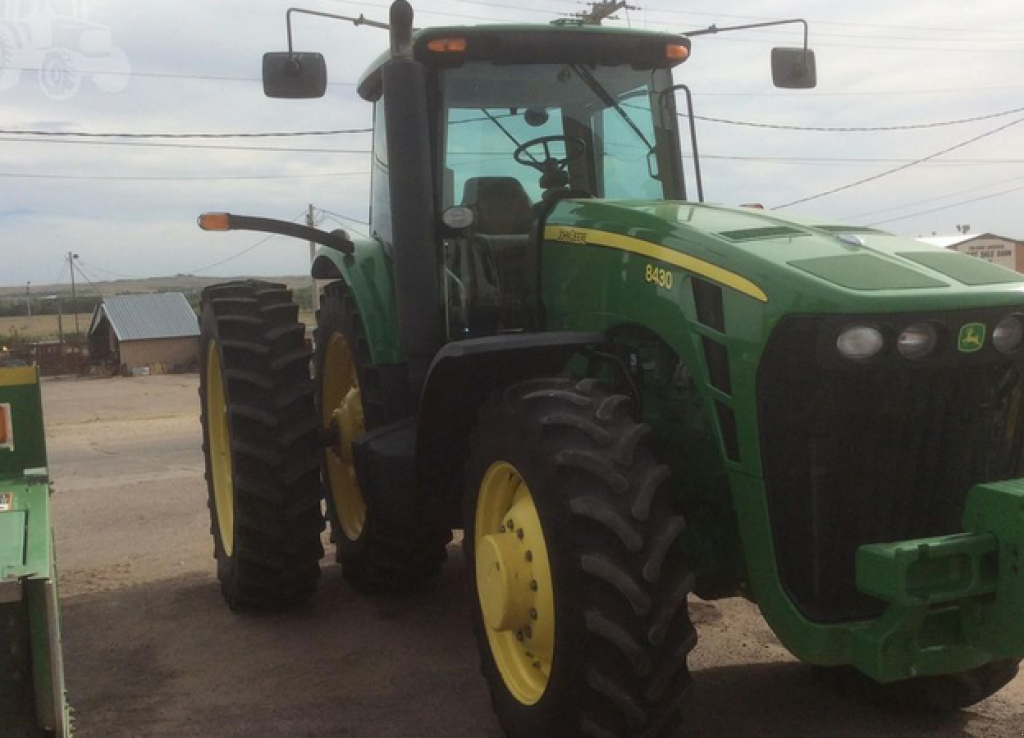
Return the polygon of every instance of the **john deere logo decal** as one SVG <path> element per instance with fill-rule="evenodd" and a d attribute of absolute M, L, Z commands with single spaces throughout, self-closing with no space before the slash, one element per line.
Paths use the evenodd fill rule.
<path fill-rule="evenodd" d="M 980 350 L 984 344 L 986 329 L 985 325 L 980 323 L 969 323 L 962 326 L 959 333 L 958 342 L 958 350 L 963 353 L 971 353 Z"/>

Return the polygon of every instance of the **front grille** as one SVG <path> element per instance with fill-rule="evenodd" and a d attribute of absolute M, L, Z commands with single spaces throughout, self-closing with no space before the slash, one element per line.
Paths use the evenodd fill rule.
<path fill-rule="evenodd" d="M 895 355 L 864 366 L 835 360 L 834 319 L 793 316 L 778 326 L 766 351 L 757 380 L 763 465 L 778 565 L 785 588 L 805 616 L 817 622 L 837 622 L 878 616 L 885 604 L 858 592 L 855 583 L 855 552 L 860 545 L 959 533 L 966 495 L 972 484 L 1021 476 L 1023 374 L 1019 358 L 1011 360 L 993 351 L 960 358 L 952 346 L 933 362 L 913 363 Z M 970 315 L 991 327 L 1005 311 L 993 315 Z M 922 316 L 896 316 L 892 325 L 908 325 Z M 959 326 L 956 316 L 942 315 L 948 325 Z"/>

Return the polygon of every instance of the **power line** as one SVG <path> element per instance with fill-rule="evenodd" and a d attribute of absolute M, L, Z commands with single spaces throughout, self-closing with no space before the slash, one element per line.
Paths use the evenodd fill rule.
<path fill-rule="evenodd" d="M 147 278 L 140 275 L 132 275 L 116 272 L 99 267 L 92 264 L 84 262 L 79 258 L 79 263 L 94 271 L 100 272 L 112 276 L 124 279 L 145 279 Z"/>
<path fill-rule="evenodd" d="M 866 157 L 843 157 L 765 156 L 719 155 L 702 153 L 700 158 L 710 160 L 739 161 L 765 163 L 792 164 L 810 164 L 821 165 L 848 164 L 861 165 L 881 163 L 900 163 L 917 162 L 918 159 Z M 1024 164 L 1024 159 L 944 159 L 940 161 L 927 162 L 932 166 L 936 167 L 949 166 L 970 166 L 1015 165 Z M 688 155 L 683 156 L 688 159 L 693 158 Z"/>
<path fill-rule="evenodd" d="M 906 215 L 874 222 L 869 224 L 871 226 L 900 221 L 936 212 L 947 210 L 951 208 L 973 203 L 998 197 L 1018 191 L 1024 190 L 1024 185 L 1003 191 L 967 200 L 949 204 L 939 207 Z"/>
<path fill-rule="evenodd" d="M 0 135 L 64 137 L 139 139 L 234 139 L 296 137 L 310 137 L 352 134 L 372 133 L 372 128 L 345 129 L 274 132 L 210 133 L 135 133 L 113 132 L 47 131 L 32 129 L 0 129 Z"/>
<path fill-rule="evenodd" d="M 804 126 L 762 123 L 756 122 L 695 115 L 695 119 L 707 122 L 766 129 L 800 131 L 805 132 L 884 132 L 938 128 L 983 121 L 1024 112 L 1024 107 L 1020 107 L 995 113 L 967 118 L 929 123 L 882 126 L 841 126 L 837 127 L 817 126 Z M 687 118 L 686 114 L 678 113 L 679 118 Z"/>
<path fill-rule="evenodd" d="M 364 220 L 345 215 L 320 207 L 316 208 L 324 213 L 334 216 L 345 221 L 349 221 L 368 226 L 370 225 L 369 221 Z"/>
<path fill-rule="evenodd" d="M 994 30 L 920 26 L 909 25 L 858 23 L 816 20 L 808 19 L 807 21 L 816 25 L 884 29 L 912 30 L 928 32 L 959 32 L 1024 36 L 1024 30 Z M 671 15 L 687 15 L 709 17 L 719 17 L 744 20 L 767 21 L 778 20 L 774 17 L 739 15 L 715 12 L 682 11 L 652 7 L 648 5 L 644 8 L 650 12 L 654 12 Z M 548 0 L 556 3 L 560 0 Z"/>
<path fill-rule="evenodd" d="M 237 259 L 249 253 L 265 243 L 277 237 L 279 234 L 271 234 L 261 239 L 235 254 L 227 258 L 197 269 L 194 269 L 182 272 L 188 274 L 197 274 L 217 267 Z M 290 222 L 295 222 L 305 217 L 306 213 L 304 211 L 297 216 L 292 218 Z"/>
<path fill-rule="evenodd" d="M 369 238 L 368 234 L 360 227 L 355 226 L 341 220 L 331 215 L 324 214 L 323 218 L 334 222 L 346 230 L 355 232 L 358 235 Z"/>
<path fill-rule="evenodd" d="M 114 74 L 97 69 L 80 69 L 79 72 L 85 74 L 107 74 L 111 76 L 181 80 L 224 82 L 262 83 L 262 79 L 258 77 L 234 77 L 177 73 L 143 72 L 132 70 L 126 72 Z M 5 70 L 21 72 L 38 73 L 46 73 L 43 69 L 32 67 L 18 67 L 6 66 Z M 357 82 L 328 82 L 328 86 L 349 87 L 357 87 Z"/>
<path fill-rule="evenodd" d="M 814 98 L 829 97 L 875 97 L 887 95 L 909 95 L 948 94 L 970 92 L 1000 91 L 1024 88 L 1024 85 L 1003 85 L 999 86 L 978 86 L 959 88 L 950 88 L 915 90 L 884 90 L 865 92 L 814 92 Z M 694 92 L 693 97 L 740 97 L 744 98 L 755 97 L 807 97 L 806 91 L 802 93 L 760 92 L 753 91 L 749 92 Z"/>
<path fill-rule="evenodd" d="M 369 175 L 368 171 L 340 172 L 293 175 L 231 175 L 227 176 L 181 175 L 156 175 L 152 176 L 140 175 L 84 175 L 62 174 L 20 173 L 0 172 L 0 178 L 38 179 L 61 180 L 75 181 L 79 180 L 100 181 L 222 181 L 295 179 L 310 178 L 328 178 Z"/>
<path fill-rule="evenodd" d="M 875 175 L 820 193 L 789 202 L 776 207 L 775 209 L 782 209 L 844 191 L 869 182 L 874 181 L 938 157 L 955 150 L 962 148 L 979 140 L 989 137 L 1020 123 L 1024 122 L 1024 118 L 1019 118 L 994 129 L 927 156 Z"/>
<path fill-rule="evenodd" d="M 75 264 L 73 259 L 72 264 L 72 269 L 85 279 L 95 293 L 102 298 L 103 295 L 80 267 L 78 264 Z M 75 308 L 77 313 L 77 302 Z"/>
<path fill-rule="evenodd" d="M 129 141 L 94 140 L 19 138 L 6 138 L 0 137 L 0 142 L 40 143 L 72 145 L 113 146 L 182 149 L 259 152 L 312 153 L 351 154 L 367 154 L 371 153 L 370 149 L 342 149 L 290 147 L 254 146 L 241 146 L 214 144 L 152 143 Z"/>
<path fill-rule="evenodd" d="M 922 51 L 938 51 L 946 54 L 964 52 L 1004 54 L 1024 54 L 1024 49 L 1013 49 L 988 47 L 912 46 L 904 44 L 889 45 L 889 44 L 820 43 L 816 42 L 812 45 L 816 48 L 848 48 L 862 51 L 875 50 L 885 50 L 898 51 L 902 53 Z M 764 39 L 747 38 L 740 36 L 717 36 L 708 36 L 707 40 L 714 43 L 743 43 L 764 45 Z M 784 38 L 778 34 L 772 34 L 776 38 Z M 660 26 L 665 30 L 663 22 Z M 666 29 L 670 32 L 674 29 Z"/>
<path fill-rule="evenodd" d="M 974 187 L 950 193 L 940 196 L 915 201 L 898 206 L 851 215 L 843 216 L 838 219 L 841 223 L 849 220 L 858 220 L 865 218 L 901 210 L 916 206 L 947 199 L 961 195 L 1011 183 L 1024 179 L 1024 177 L 1015 177 L 1008 180 Z"/>

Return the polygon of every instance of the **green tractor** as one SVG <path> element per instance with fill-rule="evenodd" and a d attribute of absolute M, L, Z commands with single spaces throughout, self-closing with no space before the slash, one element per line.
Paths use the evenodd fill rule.
<path fill-rule="evenodd" d="M 683 170 L 683 142 L 696 155 L 692 110 L 677 112 L 673 72 L 691 55 L 688 36 L 570 24 L 431 28 L 413 32 L 411 6 L 401 0 L 391 7 L 390 47 L 361 78 L 357 92 L 374 106 L 371 237 L 357 239 L 269 219 L 210 212 L 199 219 L 207 230 L 250 229 L 318 241 L 312 276 L 325 282 L 311 357 L 290 295 L 281 285 L 241 280 L 207 289 L 202 302 L 202 406 L 212 528 L 221 589 L 231 607 L 283 608 L 309 598 L 318 583 L 323 500 L 345 578 L 366 591 L 411 587 L 440 570 L 453 529 L 464 529 L 475 635 L 495 710 L 508 736 L 654 737 L 676 730 L 696 634 L 687 612 L 687 599 L 750 598 L 785 646 L 805 663 L 857 672 L 901 700 L 949 709 L 981 701 L 1012 680 L 1024 651 L 1024 296 L 1022 275 L 875 230 L 704 203 L 698 168 Z M 273 97 L 317 97 L 327 85 L 323 56 L 291 51 L 264 57 L 264 90 Z M 815 58 L 805 47 L 772 52 L 777 86 L 812 88 Z"/>
<path fill-rule="evenodd" d="M 66 699 L 60 629 L 60 617 L 53 538 L 50 515 L 50 492 L 39 380 L 36 367 L 0 368 L 0 733 L 7 738 L 68 738 L 71 734 L 70 712 Z"/>

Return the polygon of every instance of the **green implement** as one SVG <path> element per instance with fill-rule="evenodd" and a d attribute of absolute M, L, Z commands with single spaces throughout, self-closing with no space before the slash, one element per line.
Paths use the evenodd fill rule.
<path fill-rule="evenodd" d="M 2 735 L 16 738 L 71 735 L 69 707 L 66 700 L 60 633 L 59 599 L 49 503 L 50 487 L 47 473 L 39 379 L 35 367 L 0 369 L 0 712 Z"/>

